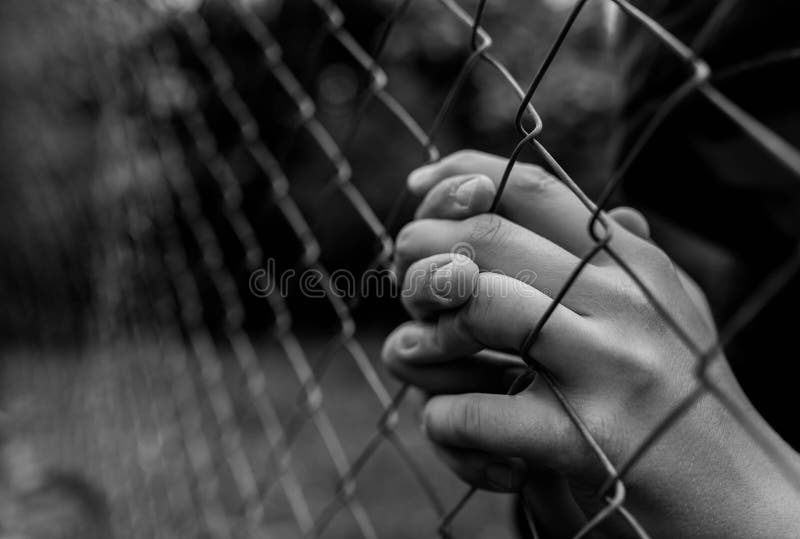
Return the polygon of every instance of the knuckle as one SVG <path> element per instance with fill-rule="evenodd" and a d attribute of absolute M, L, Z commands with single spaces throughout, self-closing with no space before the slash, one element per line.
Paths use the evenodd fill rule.
<path fill-rule="evenodd" d="M 444 200 L 449 202 L 457 199 L 457 193 L 462 184 L 466 181 L 459 177 L 451 177 L 446 180 L 442 185 L 443 195 L 442 197 Z"/>
<path fill-rule="evenodd" d="M 631 281 L 630 286 L 624 286 L 623 291 L 622 298 L 624 298 L 624 309 L 631 311 L 635 315 L 643 320 L 649 320 L 654 313 L 652 303 L 650 299 L 640 287 Z"/>
<path fill-rule="evenodd" d="M 588 468 L 596 462 L 596 456 L 581 434 L 570 420 L 554 421 L 551 426 L 553 430 L 553 441 L 547 452 L 553 456 L 553 466 L 557 469 L 575 471 L 581 473 L 586 473 Z M 599 441 L 605 441 L 602 435 L 602 429 L 598 429 L 597 412 L 592 409 L 582 412 L 584 421 L 595 439 Z"/>
<path fill-rule="evenodd" d="M 608 458 L 616 460 L 630 453 L 622 449 L 623 442 L 625 435 L 621 433 L 618 423 L 619 411 L 604 405 L 600 405 L 588 408 L 582 412 L 584 421 L 596 442 L 602 447 Z M 597 468 L 597 454 L 584 436 L 571 424 L 562 426 L 563 440 L 567 440 L 566 450 L 562 450 L 559 454 L 562 464 L 567 468 L 586 477 L 591 481 L 601 481 L 606 478 L 605 471 Z"/>
<path fill-rule="evenodd" d="M 648 243 L 642 247 L 640 255 L 641 264 L 646 268 L 649 273 L 656 277 L 663 277 L 676 274 L 675 265 L 672 260 L 662 249 L 651 243 Z"/>
<path fill-rule="evenodd" d="M 514 183 L 517 188 L 529 195 L 544 195 L 562 187 L 560 181 L 539 166 L 530 164 L 525 164 L 519 167 L 519 171 L 514 177 Z"/>
<path fill-rule="evenodd" d="M 653 244 L 648 243 L 646 247 L 648 251 L 648 258 L 651 262 L 653 264 L 658 267 L 672 269 L 673 266 L 672 261 L 666 253 L 661 249 Z"/>
<path fill-rule="evenodd" d="M 623 267 L 610 268 L 608 275 L 608 282 L 610 305 L 610 311 L 628 318 L 633 317 L 642 322 L 648 322 L 657 312 L 649 294 L 645 290 L 651 291 L 656 289 L 654 279 L 655 273 L 651 271 L 650 264 L 657 266 L 659 262 L 644 260 L 650 255 L 639 253 L 643 256 L 628 261 L 629 268 Z"/>
<path fill-rule="evenodd" d="M 483 154 L 475 150 L 469 149 L 462 149 L 450 155 L 443 160 L 446 165 L 462 165 L 466 166 L 471 165 L 480 160 Z"/>
<path fill-rule="evenodd" d="M 469 220 L 469 241 L 479 244 L 493 244 L 502 245 L 508 240 L 509 228 L 506 223 L 505 220 L 495 214 L 484 214 Z"/>
<path fill-rule="evenodd" d="M 603 333 L 606 338 L 600 354 L 604 358 L 610 374 L 616 378 L 625 380 L 627 398 L 623 398 L 627 405 L 635 406 L 645 395 L 652 394 L 663 381 L 675 375 L 667 372 L 668 366 L 663 360 L 661 349 L 662 344 L 658 339 L 654 339 L 654 331 L 648 330 L 643 333 L 637 331 L 632 333 L 627 323 L 624 328 L 618 326 L 610 330 L 606 328 Z M 648 327 L 658 323 L 652 316 L 652 309 L 638 319 Z M 609 332 L 616 337 L 608 340 Z"/>
<path fill-rule="evenodd" d="M 481 169 L 489 161 L 495 157 L 479 151 L 470 149 L 464 149 L 451 154 L 439 161 L 438 166 L 443 170 L 450 174 L 469 173 L 477 172 L 477 169 Z"/>
<path fill-rule="evenodd" d="M 480 401 L 469 397 L 465 397 L 454 401 L 454 409 L 451 418 L 450 428 L 456 443 L 460 445 L 469 445 L 471 442 L 481 430 L 484 420 L 484 411 Z"/>
<path fill-rule="evenodd" d="M 467 310 L 467 314 L 470 323 L 475 320 L 478 320 L 486 317 L 491 313 L 494 296 L 493 290 L 486 274 L 479 275 L 476 293 L 471 300 Z"/>
<path fill-rule="evenodd" d="M 636 325 L 644 334 L 652 336 L 660 333 L 663 328 L 663 319 L 661 314 L 654 305 L 652 299 L 636 284 L 626 287 L 621 307 L 623 312 L 628 312 L 623 316 L 630 320 L 636 320 Z M 646 348 L 636 350 L 634 357 L 640 357 L 641 360 L 650 355 L 645 353 Z M 647 345 L 653 338 L 648 338 L 644 344 Z"/>
<path fill-rule="evenodd" d="M 648 392 L 663 378 L 663 364 L 657 351 L 653 346 L 643 342 L 641 346 L 631 347 L 619 354 L 620 361 L 624 362 L 625 376 L 630 388 L 635 393 Z"/>

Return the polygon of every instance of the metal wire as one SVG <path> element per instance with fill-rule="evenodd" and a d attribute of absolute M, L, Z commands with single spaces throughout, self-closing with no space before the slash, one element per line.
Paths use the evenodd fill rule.
<path fill-rule="evenodd" d="M 134 186 L 158 181 L 121 201 L 125 233 L 119 246 L 102 247 L 116 266 L 132 265 L 134 275 L 123 296 L 147 290 L 145 301 L 122 301 L 123 323 L 137 358 L 126 367 L 106 359 L 104 369 L 125 369 L 128 374 L 118 388 L 97 373 L 107 401 L 118 392 L 128 404 L 103 417 L 110 429 L 140 440 L 153 436 L 157 441 L 156 458 L 137 457 L 120 471 L 107 470 L 100 475 L 127 478 L 116 485 L 126 503 L 116 525 L 132 536 L 326 537 L 340 513 L 348 512 L 362 538 L 380 537 L 379 529 L 359 493 L 358 482 L 384 447 L 401 465 L 395 473 L 409 475 L 439 521 L 429 531 L 447 538 L 477 489 L 471 487 L 449 507 L 398 427 L 410 388 L 391 390 L 373 353 L 363 345 L 355 315 L 362 303 L 361 295 L 346 300 L 337 295 L 311 215 L 307 215 L 292 195 L 293 177 L 286 163 L 289 152 L 306 136 L 331 168 L 319 180 L 323 202 L 336 191 L 369 232 L 377 246 L 364 273 L 389 266 L 394 250 L 392 235 L 407 199 L 403 178 L 397 177 L 395 202 L 383 220 L 362 192 L 350 159 L 369 108 L 379 105 L 393 120 L 388 129 L 403 129 L 420 148 L 419 165 L 439 160 L 436 139 L 472 73 L 482 63 L 520 100 L 514 123 L 520 139 L 510 155 L 492 210 L 500 205 L 506 184 L 523 151 L 531 148 L 592 213 L 586 233 L 595 241 L 519 348 L 521 358 L 545 380 L 603 468 L 606 479 L 596 496 L 601 508 L 575 536 L 585 538 L 616 514 L 638 538 L 649 535 L 625 507 L 625 479 L 633 468 L 702 397 L 713 397 L 737 420 L 800 491 L 800 480 L 781 454 L 728 395 L 705 376 L 716 357 L 800 271 L 800 249 L 748 299 L 710 348 L 696 343 L 612 245 L 612 231 L 604 210 L 623 178 L 665 120 L 690 96 L 699 95 L 800 181 L 800 151 L 720 92 L 716 82 L 772 63 L 797 61 L 796 49 L 749 60 L 716 74 L 699 55 L 736 6 L 737 0 L 722 1 L 692 44 L 685 44 L 629 0 L 607 0 L 688 66 L 689 78 L 664 101 L 595 203 L 587 197 L 539 139 L 546 127 L 533 104 L 538 90 L 589 0 L 577 0 L 527 89 L 492 52 L 494 41 L 481 24 L 492 3 L 479 0 L 473 16 L 456 0 L 437 0 L 443 11 L 469 34 L 467 57 L 426 129 L 390 91 L 389 77 L 381 65 L 384 50 L 414 2 L 398 0 L 385 18 L 371 51 L 349 32 L 343 12 L 332 0 L 302 0 L 322 21 L 308 55 L 312 71 L 329 43 L 334 42 L 367 79 L 342 138 L 328 130 L 304 78 L 296 76 L 284 59 L 281 44 L 249 1 L 232 0 L 233 26 L 261 53 L 254 69 L 267 74 L 289 99 L 296 114 L 280 148 L 271 147 L 231 65 L 202 10 L 163 2 L 135 10 L 133 26 L 147 26 L 163 18 L 174 22 L 170 32 L 141 34 L 94 60 L 105 67 L 96 76 L 104 105 L 122 119 L 123 129 L 109 128 L 109 141 L 126 159 L 127 174 Z M 556 308 L 590 261 L 604 254 L 625 272 L 696 359 L 696 388 L 674 407 L 623 462 L 612 462 L 556 382 L 529 353 Z M 266 266 L 268 245 L 264 245 L 248 207 L 247 186 L 255 180 L 242 174 L 237 152 L 248 156 L 264 189 L 263 206 L 273 208 L 287 225 L 299 253 L 292 265 L 318 273 L 317 289 L 337 320 L 337 331 L 320 349 L 297 331 L 290 302 L 275 292 L 266 298 L 272 319 L 270 356 L 262 358 L 261 345 L 246 324 L 247 303 L 241 277 Z M 378 406 L 373 434 L 353 452 L 336 426 L 323 384 L 333 364 L 350 363 Z M 322 500 L 303 475 L 307 463 L 297 461 L 296 445 L 310 430 L 321 439 L 334 485 Z M 287 413 L 269 387 L 272 370 L 278 362 L 288 366 L 297 385 L 296 406 Z M 236 128 L 235 141 L 223 141 L 197 103 L 209 95 L 218 100 Z M 119 28 L 130 23 L 120 2 L 104 0 L 92 15 Z M 211 294 L 222 310 L 222 324 L 210 321 L 202 298 Z M 172 105 L 158 105 L 145 98 L 131 114 L 130 96 L 156 92 Z M 220 197 L 210 209 L 197 176 L 208 177 Z M 242 410 L 250 410 L 257 424 L 255 440 L 242 429 Z M 142 416 L 134 411 L 138 383 L 151 398 Z M 187 45 L 198 66 L 189 78 L 182 56 Z M 101 339 L 116 355 L 123 347 L 107 334 Z M 102 446 L 99 453 L 119 453 L 124 449 Z M 197 83 L 175 86 L 176 77 Z M 230 380 L 245 380 L 241 390 Z M 515 384 L 508 391 L 517 392 L 525 385 Z"/>

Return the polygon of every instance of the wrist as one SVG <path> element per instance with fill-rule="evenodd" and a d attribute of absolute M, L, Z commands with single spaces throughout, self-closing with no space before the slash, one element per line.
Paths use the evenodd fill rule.
<path fill-rule="evenodd" d="M 654 537 L 800 538 L 800 491 L 791 478 L 800 476 L 800 456 L 774 432 L 746 400 L 742 401 L 751 426 L 748 430 L 738 421 L 710 394 L 700 400 L 685 417 L 654 446 L 631 472 L 630 479 L 626 481 L 629 501 L 627 505 Z"/>

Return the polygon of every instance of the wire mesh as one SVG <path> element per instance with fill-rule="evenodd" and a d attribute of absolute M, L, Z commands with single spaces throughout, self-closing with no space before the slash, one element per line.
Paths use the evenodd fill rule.
<path fill-rule="evenodd" d="M 585 538 L 615 514 L 623 517 L 636 537 L 649 534 L 625 508 L 625 480 L 629 472 L 702 396 L 711 395 L 727 409 L 799 489 L 800 478 L 733 400 L 706 375 L 719 353 L 800 270 L 800 249 L 743 304 L 710 349 L 697 345 L 611 244 L 611 232 L 604 210 L 628 170 L 662 123 L 690 96 L 700 95 L 775 160 L 800 179 L 800 152 L 716 89 L 715 74 L 702 59 L 703 45 L 723 26 L 737 0 L 721 1 L 693 44 L 684 44 L 630 1 L 606 0 L 687 65 L 687 80 L 666 99 L 594 203 L 585 195 L 539 139 L 546 128 L 532 101 L 588 0 L 577 0 L 527 89 L 492 52 L 493 38 L 480 26 L 492 3 L 480 0 L 472 13 L 455 0 L 437 0 L 445 17 L 451 17 L 469 33 L 469 54 L 426 130 L 390 91 L 381 56 L 413 0 L 398 0 L 390 8 L 373 47 L 365 47 L 348 31 L 343 11 L 331 0 L 303 0 L 311 20 L 320 20 L 308 50 L 310 72 L 330 47 L 339 47 L 366 78 L 346 130 L 337 137 L 326 127 L 305 79 L 290 68 L 264 14 L 247 1 L 228 2 L 237 38 L 253 50 L 251 69 L 285 97 L 291 109 L 285 135 L 278 141 L 268 137 L 233 65 L 237 63 L 209 23 L 214 13 L 186 3 L 160 2 L 132 7 L 105 0 L 92 6 L 88 20 L 115 31 L 100 38 L 106 46 L 86 48 L 93 71 L 92 91 L 103 106 L 101 121 L 116 160 L 101 188 L 118 204 L 102 209 L 101 219 L 124 231 L 123 237 L 98 237 L 99 266 L 124 271 L 122 290 L 98 286 L 110 311 L 97 316 L 93 347 L 79 352 L 92 360 L 64 366 L 44 360 L 38 369 L 51 369 L 52 387 L 35 389 L 34 394 L 65 390 L 61 407 L 89 417 L 103 439 L 89 441 L 75 432 L 67 439 L 36 444 L 61 448 L 63 454 L 84 455 L 111 498 L 114 524 L 121 537 L 321 537 L 337 535 L 336 520 L 345 512 L 353 524 L 347 533 L 369 538 L 382 536 L 358 485 L 380 451 L 389 450 L 395 463 L 386 482 L 407 475 L 435 518 L 429 532 L 448 538 L 476 491 L 470 487 L 454 502 L 445 500 L 417 456 L 417 446 L 399 426 L 410 390 L 388 381 L 373 350 L 362 342 L 355 316 L 365 297 L 343 298 L 336 292 L 312 216 L 295 199 L 287 155 L 306 139 L 327 164 L 318 181 L 322 209 L 327 198 L 339 195 L 368 232 L 373 246 L 364 273 L 389 267 L 394 249 L 392 237 L 408 197 L 398 177 L 396 201 L 383 218 L 371 207 L 349 159 L 367 110 L 377 105 L 392 119 L 385 129 L 402 130 L 419 146 L 419 165 L 439 160 L 436 138 L 472 72 L 483 63 L 520 99 L 515 125 L 520 141 L 511 154 L 492 210 L 498 207 L 506 182 L 524 150 L 533 149 L 593 213 L 587 232 L 595 242 L 520 348 L 529 351 L 558 304 L 591 260 L 603 252 L 626 272 L 696 359 L 696 389 L 676 406 L 623 462 L 612 463 L 548 373 L 526 354 L 523 359 L 546 380 L 604 468 L 607 479 L 597 495 L 602 507 L 575 536 Z M 281 241 L 296 246 L 289 267 L 317 272 L 316 289 L 336 320 L 336 330 L 323 344 L 297 330 L 291 300 L 274 293 L 265 296 L 271 316 L 268 345 L 247 322 L 249 277 L 268 264 L 270 244 L 251 208 L 254 199 L 283 222 Z M 326 399 L 325 377 L 344 361 L 354 368 L 378 415 L 367 440 L 348 440 Z M 31 420 L 42 440 L 57 430 L 55 413 Z M 230 128 L 219 130 L 198 103 L 213 101 Z M 316 455 L 298 454 L 296 447 L 305 436 L 319 441 Z M 9 360 L 4 379 L 20 381 L 31 375 Z M 308 481 L 313 474 L 331 478 L 331 489 Z M 169 31 L 146 31 L 167 19 Z M 207 303 L 215 304 L 221 314 L 215 320 Z M 273 381 L 291 379 L 286 388 L 276 388 Z M 754 70 L 762 59 L 740 67 Z M 68 387 L 91 387 L 69 394 Z M 33 388 L 35 379 L 19 385 Z"/>

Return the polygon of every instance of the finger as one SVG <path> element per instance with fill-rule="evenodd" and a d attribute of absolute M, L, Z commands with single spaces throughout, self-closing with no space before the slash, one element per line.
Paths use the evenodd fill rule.
<path fill-rule="evenodd" d="M 529 350 L 521 350 L 530 332 L 550 309 L 553 300 L 537 290 L 512 278 L 492 273 L 480 273 L 474 294 L 466 304 L 456 311 L 443 312 L 435 322 L 409 322 L 396 329 L 387 339 L 384 351 L 388 362 L 436 363 L 470 356 L 486 348 L 526 355 L 530 354 L 554 372 L 566 373 L 575 369 L 603 338 L 599 333 L 598 325 L 576 314 L 560 304 L 550 313 L 540 336 Z"/>
<path fill-rule="evenodd" d="M 386 340 L 382 356 L 389 371 L 399 379 L 421 389 L 428 395 L 480 392 L 487 393 L 505 394 L 517 378 L 527 371 L 527 366 L 518 358 L 513 362 L 486 355 L 476 355 L 445 361 L 432 361 L 428 363 L 411 360 L 407 361 L 407 356 L 395 352 L 396 348 L 402 344 Z"/>
<path fill-rule="evenodd" d="M 547 294 L 554 295 L 561 289 L 580 262 L 578 258 L 552 242 L 504 218 L 489 214 L 484 214 L 461 221 L 427 220 L 414 221 L 403 228 L 397 238 L 394 269 L 401 277 L 411 262 L 448 251 L 465 252 L 483 270 L 505 274 L 531 285 Z M 589 263 L 583 270 L 562 302 L 567 306 L 580 314 L 588 314 L 601 307 L 600 302 L 613 291 L 608 285 L 607 277 L 597 268 Z"/>
<path fill-rule="evenodd" d="M 411 316 L 417 319 L 424 319 L 442 310 L 457 308 L 467 302 L 475 287 L 479 271 L 477 265 L 467 257 L 459 254 L 446 253 L 428 257 L 413 264 L 405 274 L 404 283 L 401 293 L 401 300 Z"/>
<path fill-rule="evenodd" d="M 609 216 L 621 226 L 639 238 L 650 241 L 650 228 L 649 223 L 642 213 L 633 208 L 627 207 L 619 207 L 609 211 Z M 675 266 L 676 271 L 680 281 L 690 298 L 693 302 L 700 312 L 704 320 L 712 330 L 715 326 L 713 314 L 709 304 L 701 287 L 683 270 L 679 267 Z"/>
<path fill-rule="evenodd" d="M 609 211 L 609 217 L 629 232 L 638 237 L 645 240 L 650 240 L 650 227 L 648 221 L 641 212 L 633 208 L 627 207 L 619 207 Z"/>
<path fill-rule="evenodd" d="M 448 447 L 433 443 L 436 456 L 461 479 L 471 485 L 488 491 L 511 493 L 525 489 L 524 503 L 529 504 L 529 509 L 534 516 L 537 528 L 540 533 L 545 532 L 547 537 L 573 537 L 585 524 L 586 518 L 572 496 L 568 483 L 564 477 L 548 469 L 528 466 L 522 458 L 502 458 L 484 453 Z"/>
<path fill-rule="evenodd" d="M 578 257 L 582 257 L 594 246 L 595 241 L 587 232 L 592 213 L 580 199 L 562 182 L 537 166 L 518 162 L 511 172 L 501 198 L 500 212 L 511 220 L 561 246 Z M 506 168 L 507 159 L 475 151 L 463 151 L 451 155 L 435 163 L 416 170 L 409 176 L 408 186 L 413 193 L 421 196 L 426 194 L 442 181 L 452 176 L 470 174 L 480 174 L 488 176 L 498 187 Z M 617 243 L 624 243 L 624 234 L 615 239 Z M 605 257 L 598 257 L 598 262 L 605 261 Z M 611 227 L 615 224 L 609 220 Z"/>
<path fill-rule="evenodd" d="M 446 447 L 435 443 L 434 448 L 437 455 L 456 475 L 468 484 L 485 490 L 508 493 L 521 491 L 527 479 L 527 466 L 523 460 L 518 458 L 499 458 L 484 453 L 455 448 Z"/>
<path fill-rule="evenodd" d="M 491 207 L 496 191 L 495 186 L 491 179 L 483 175 L 466 174 L 447 178 L 436 185 L 429 191 L 416 211 L 415 219 L 433 218 L 458 220 L 487 212 Z"/>
<path fill-rule="evenodd" d="M 436 396 L 429 400 L 424 409 L 423 420 L 426 433 L 430 439 L 441 445 L 510 458 L 521 457 L 537 466 L 547 466 L 557 471 L 570 472 L 584 468 L 585 448 L 579 434 L 557 402 L 544 391 L 529 391 L 517 396 L 475 394 Z"/>

